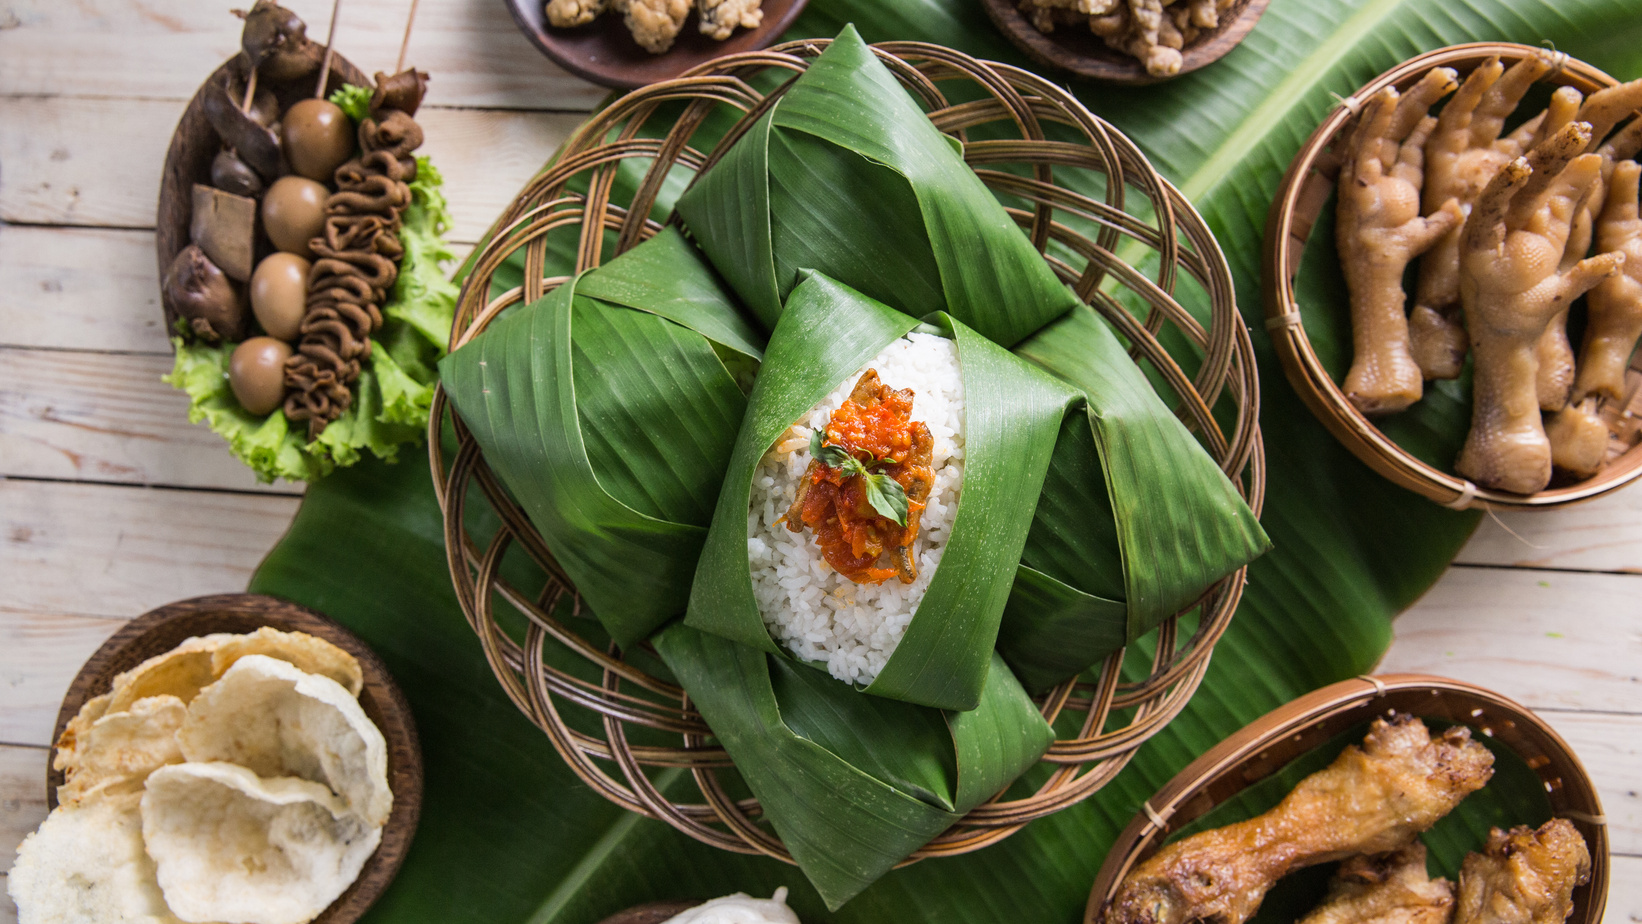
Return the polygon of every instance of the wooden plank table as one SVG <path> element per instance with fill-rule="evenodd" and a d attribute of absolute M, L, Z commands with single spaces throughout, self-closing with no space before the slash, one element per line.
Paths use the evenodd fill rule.
<path fill-rule="evenodd" d="M 122 621 L 172 599 L 240 589 L 299 505 L 299 492 L 288 485 L 260 486 L 211 432 L 185 423 L 186 398 L 158 381 L 172 363 L 160 320 L 152 231 L 161 164 L 171 130 L 201 79 L 237 48 L 238 24 L 221 0 L 106 0 L 97 4 L 10 0 L 0 6 L 0 587 L 0 870 L 10 868 L 15 844 L 44 817 L 45 751 L 59 698 L 79 665 Z M 1601 787 L 1616 863 L 1607 921 L 1642 922 L 1642 488 L 1564 512 L 1489 518 L 1440 582 L 1396 624 L 1395 642 L 1380 669 L 1428 671 L 1478 682 L 1538 709 L 1573 744 Z M 605 93 L 547 64 L 521 37 L 497 0 L 423 3 L 408 59 L 435 76 L 423 114 L 430 153 L 445 173 L 456 219 L 452 238 L 466 251 L 515 192 Z M 392 66 L 407 4 L 404 0 L 349 0 L 337 44 L 367 72 Z M 290 0 L 286 3 L 322 33 L 330 3 Z M 0 900 L 0 924 L 16 920 L 10 900 Z"/>

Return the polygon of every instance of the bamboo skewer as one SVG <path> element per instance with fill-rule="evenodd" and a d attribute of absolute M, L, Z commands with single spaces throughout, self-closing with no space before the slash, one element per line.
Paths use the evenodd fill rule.
<path fill-rule="evenodd" d="M 411 0 L 411 3 L 401 44 L 393 73 L 397 74 L 404 70 L 404 64 L 415 18 L 419 4 L 419 0 Z"/>
<path fill-rule="evenodd" d="M 315 91 L 315 98 L 324 98 L 334 52 L 334 42 L 342 0 L 333 0 L 333 7 L 327 37 L 324 56 L 318 81 Z"/>

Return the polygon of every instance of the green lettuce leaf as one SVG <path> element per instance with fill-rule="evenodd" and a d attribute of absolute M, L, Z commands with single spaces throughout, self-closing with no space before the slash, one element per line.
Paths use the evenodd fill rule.
<path fill-rule="evenodd" d="M 329 101 L 339 107 L 357 124 L 369 115 L 369 106 L 373 93 L 372 89 L 352 84 L 345 84 L 329 96 Z"/>

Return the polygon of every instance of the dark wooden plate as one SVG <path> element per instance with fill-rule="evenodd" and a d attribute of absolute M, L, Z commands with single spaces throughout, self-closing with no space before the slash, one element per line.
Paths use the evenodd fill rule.
<path fill-rule="evenodd" d="M 1051 35 L 1038 31 L 1017 8 L 1018 0 L 984 0 L 984 6 L 995 25 L 1022 51 L 1037 62 L 1067 70 L 1079 75 L 1109 82 L 1131 85 L 1154 84 L 1171 78 L 1158 78 L 1149 74 L 1138 60 L 1108 47 L 1085 27 L 1061 24 Z M 1183 64 L 1177 76 L 1199 69 L 1221 58 L 1242 41 L 1253 28 L 1269 4 L 1269 0 L 1242 0 L 1221 13 L 1218 27 L 1183 50 Z"/>
<path fill-rule="evenodd" d="M 609 11 L 583 26 L 565 29 L 551 27 L 546 20 L 545 0 L 504 0 L 519 28 L 542 53 L 569 71 L 592 82 L 618 89 L 632 89 L 676 77 L 695 67 L 721 55 L 762 49 L 775 43 L 809 0 L 763 0 L 763 22 L 755 29 L 737 29 L 729 38 L 719 42 L 697 32 L 697 14 L 692 12 L 672 47 L 660 56 L 647 52 L 633 40 L 620 15 Z"/>
<path fill-rule="evenodd" d="M 599 924 L 660 924 L 682 912 L 703 903 L 698 901 L 658 901 L 635 906 L 612 915 L 600 921 Z"/>
<path fill-rule="evenodd" d="M 189 244 L 192 215 L 192 190 L 195 183 L 210 184 L 211 161 L 223 147 L 220 139 L 206 118 L 203 99 L 205 90 L 217 81 L 221 73 L 233 67 L 236 58 L 230 58 L 207 78 L 186 107 L 172 136 L 164 163 L 156 219 L 156 252 L 159 277 L 162 281 L 176 253 Z M 347 84 L 369 87 L 375 86 L 366 75 L 340 54 L 335 54 L 327 81 L 327 95 Z M 267 86 L 279 100 L 281 111 L 299 100 L 313 95 L 313 80 L 304 85 L 286 83 Z M 171 332 L 176 319 L 169 308 L 164 308 L 165 330 Z M 266 254 L 268 246 L 259 232 L 258 260 Z"/>
<path fill-rule="evenodd" d="M 55 809 L 57 787 L 64 782 L 61 772 L 49 768 L 56 758 L 56 744 L 66 725 L 88 699 L 108 691 L 115 675 L 170 649 L 188 638 L 217 632 L 246 633 L 263 626 L 308 633 L 335 644 L 357 658 L 363 671 L 363 687 L 358 701 L 386 738 L 388 776 L 394 803 L 380 843 L 353 884 L 315 920 L 313 924 L 354 924 L 393 880 L 410 845 L 418 823 L 423 784 L 422 764 L 416 728 L 407 702 L 378 656 L 350 631 L 312 610 L 265 595 L 229 594 L 193 598 L 168 604 L 132 620 L 110 637 L 85 663 L 65 694 L 56 722 L 46 781 L 48 805 Z"/>

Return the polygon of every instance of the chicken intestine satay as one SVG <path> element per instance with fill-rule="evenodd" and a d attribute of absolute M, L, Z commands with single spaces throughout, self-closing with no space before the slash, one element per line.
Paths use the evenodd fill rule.
<path fill-rule="evenodd" d="M 1328 767 L 1303 779 L 1273 810 L 1244 822 L 1206 831 L 1167 845 L 1131 870 L 1104 912 L 1104 924 L 1182 924 L 1194 920 L 1211 924 L 1240 924 L 1254 914 L 1272 884 L 1294 870 L 1363 853 L 1382 853 L 1403 848 L 1491 777 L 1493 754 L 1471 738 L 1468 729 L 1457 726 L 1433 736 L 1418 718 L 1401 715 L 1375 720 L 1361 747 L 1349 746 Z"/>
<path fill-rule="evenodd" d="M 1350 296 L 1354 355 L 1343 386 L 1349 400 L 1366 415 L 1401 411 L 1420 398 L 1423 388 L 1423 375 L 1411 352 L 1402 280 L 1407 264 L 1462 220 L 1458 204 L 1450 201 L 1429 217 L 1420 216 L 1423 148 L 1437 120 L 1425 115 L 1432 103 L 1455 87 L 1455 72 L 1445 67 L 1432 70 L 1403 97 L 1387 86 L 1368 102 L 1352 135 L 1339 178 L 1336 241 Z"/>
<path fill-rule="evenodd" d="M 1544 117 L 1534 119 L 1502 138 L 1503 125 L 1532 84 L 1553 70 L 1555 58 L 1547 51 L 1525 59 L 1506 69 L 1496 56 L 1474 70 L 1444 108 L 1425 149 L 1424 208 L 1431 212 L 1452 197 L 1468 213 L 1479 194 L 1501 167 L 1525 151 Z M 1412 351 L 1426 379 L 1448 379 L 1458 377 L 1468 345 L 1459 310 L 1459 227 L 1451 228 L 1420 261 L 1413 308 L 1409 320 Z"/>
<path fill-rule="evenodd" d="M 1484 853 L 1470 853 L 1462 863 L 1454 924 L 1562 924 L 1572 912 L 1572 890 L 1589 879 L 1591 860 L 1587 844 L 1572 823 L 1562 818 L 1554 818 L 1536 830 L 1522 825 L 1508 832 L 1492 828 Z"/>
<path fill-rule="evenodd" d="M 1461 296 L 1475 359 L 1472 426 L 1455 466 L 1460 474 L 1485 487 L 1528 494 L 1544 489 L 1551 475 L 1551 451 L 1539 414 L 1537 345 L 1550 321 L 1575 299 L 1623 265 L 1623 253 L 1605 253 L 1582 261 L 1565 249 L 1577 208 L 1600 172 L 1601 156 L 1580 153 L 1590 141 L 1590 125 L 1574 121 L 1523 156 L 1506 165 L 1486 187 L 1466 223 L 1461 246 Z"/>
<path fill-rule="evenodd" d="M 1333 876 L 1323 903 L 1300 920 L 1299 924 L 1448 924 L 1454 905 L 1454 885 L 1445 879 L 1430 880 L 1426 868 L 1426 847 L 1417 842 L 1389 854 L 1354 857 L 1343 862 Z"/>

